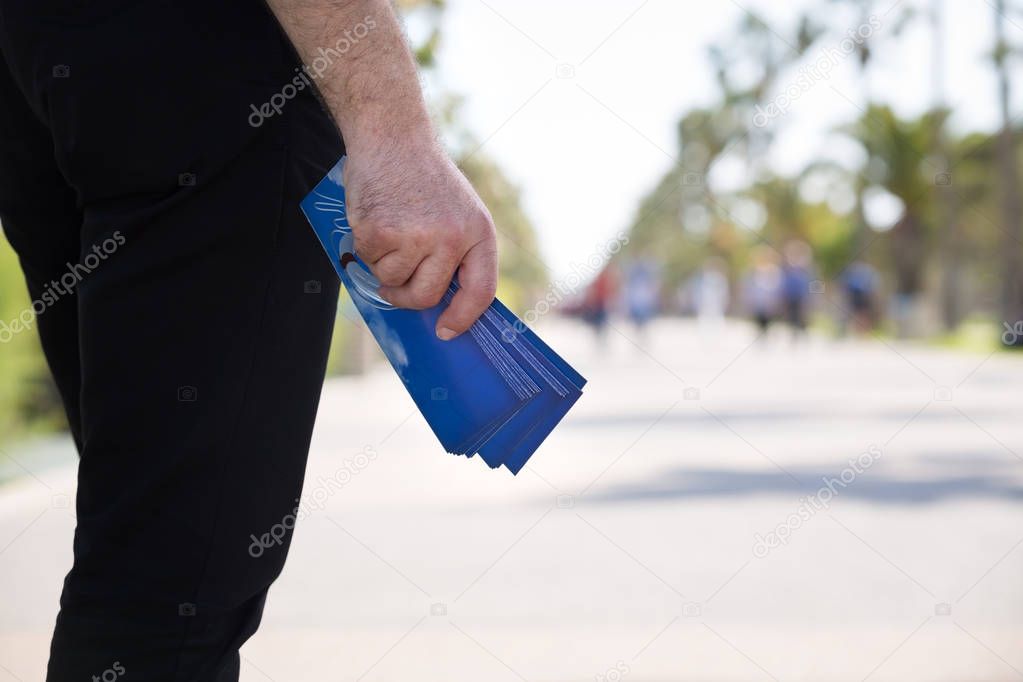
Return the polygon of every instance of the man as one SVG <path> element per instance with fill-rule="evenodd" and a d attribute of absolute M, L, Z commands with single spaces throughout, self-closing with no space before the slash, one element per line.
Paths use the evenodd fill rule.
<path fill-rule="evenodd" d="M 251 553 L 252 542 L 288 518 L 298 502 L 334 317 L 338 282 L 297 204 L 347 148 L 346 182 L 357 249 L 383 284 L 381 294 L 398 306 L 420 308 L 436 305 L 457 268 L 462 289 L 438 321 L 437 335 L 446 340 L 466 330 L 492 300 L 497 278 L 494 228 L 484 206 L 438 145 L 424 106 L 414 63 L 387 0 L 270 0 L 146 0 L 0 0 L 0 220 L 23 265 L 45 354 L 62 396 L 80 457 L 73 567 L 65 580 L 46 679 L 238 680 L 240 646 L 258 627 L 268 587 L 282 568 L 291 533 Z"/>

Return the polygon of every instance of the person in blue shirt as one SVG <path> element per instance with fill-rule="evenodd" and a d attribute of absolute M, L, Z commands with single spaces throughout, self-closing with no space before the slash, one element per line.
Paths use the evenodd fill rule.
<path fill-rule="evenodd" d="M 782 306 L 785 319 L 797 336 L 803 334 L 807 328 L 809 302 L 811 291 L 811 284 L 814 278 L 812 267 L 812 251 L 808 244 L 797 239 L 787 243 L 783 250 L 783 258 L 781 292 Z"/>

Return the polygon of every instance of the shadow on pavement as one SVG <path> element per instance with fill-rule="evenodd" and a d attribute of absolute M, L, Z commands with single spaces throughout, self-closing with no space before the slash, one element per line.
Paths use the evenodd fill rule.
<path fill-rule="evenodd" d="M 566 419 L 561 428 L 566 429 L 587 429 L 602 428 L 615 429 L 625 426 L 646 426 L 655 421 L 660 425 L 679 424 L 714 423 L 719 419 L 729 424 L 756 423 L 773 423 L 797 421 L 803 424 L 846 418 L 853 419 L 870 419 L 874 421 L 902 424 L 912 419 L 914 423 L 946 423 L 949 419 L 949 414 L 933 407 L 921 412 L 917 409 L 889 409 L 873 411 L 844 411 L 838 410 L 822 415 L 818 405 L 817 409 L 797 410 L 775 410 L 759 407 L 748 410 L 743 410 L 713 407 L 705 411 L 700 409 L 689 412 L 672 412 L 663 416 L 655 412 L 645 412 L 628 414 L 614 413 L 592 414 Z M 968 409 L 969 416 L 977 420 L 1018 417 L 1018 412 L 1011 409 L 984 409 L 972 407 Z"/>
<path fill-rule="evenodd" d="M 999 466 L 994 464 L 996 456 L 978 452 L 976 462 L 985 472 L 912 477 L 885 473 L 881 464 L 874 465 L 843 486 L 839 478 L 843 466 L 828 469 L 813 467 L 788 466 L 784 470 L 747 471 L 722 469 L 677 468 L 664 471 L 646 481 L 617 486 L 587 496 L 588 501 L 598 503 L 620 503 L 701 498 L 770 495 L 798 496 L 814 494 L 830 481 L 837 497 L 883 504 L 933 504 L 952 498 L 997 499 L 1015 502 L 1023 500 L 1023 485 L 1010 474 L 1011 463 L 1003 453 Z M 971 459 L 963 456 L 964 464 Z"/>

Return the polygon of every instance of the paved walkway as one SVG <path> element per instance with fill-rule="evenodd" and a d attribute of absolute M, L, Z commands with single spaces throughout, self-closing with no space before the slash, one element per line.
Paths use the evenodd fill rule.
<path fill-rule="evenodd" d="M 263 630 L 243 649 L 245 682 L 365 681 L 514 682 L 733 680 L 1015 680 L 1023 678 L 1023 358 L 961 354 L 878 342 L 808 341 L 794 347 L 783 337 L 755 344 L 750 329 L 733 324 L 721 338 L 705 338 L 689 323 L 662 321 L 643 338 L 622 325 L 601 350 L 579 326 L 553 322 L 542 333 L 592 380 L 578 406 L 518 478 L 443 453 L 387 368 L 362 378 L 330 381 L 325 389 L 307 480 L 307 498 L 325 500 L 298 528 L 288 568 L 271 595 Z M 69 561 L 74 463 L 42 469 L 0 489 L 0 680 L 40 680 L 60 583 Z M 368 445 L 378 454 L 338 489 L 323 484 Z M 30 470 L 38 458 L 26 452 L 13 453 Z M 71 462 L 66 443 L 56 458 Z"/>

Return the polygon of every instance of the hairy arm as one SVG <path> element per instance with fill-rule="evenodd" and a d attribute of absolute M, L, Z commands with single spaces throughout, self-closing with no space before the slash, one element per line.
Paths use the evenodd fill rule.
<path fill-rule="evenodd" d="M 380 294 L 397 306 L 422 309 L 438 304 L 457 269 L 460 289 L 437 323 L 437 335 L 446 339 L 466 331 L 493 300 L 497 277 L 497 251 L 492 219 L 476 193 L 440 147 L 423 100 L 415 64 L 398 21 L 388 0 L 267 0 L 270 7 L 306 65 L 310 65 L 316 83 L 345 140 L 349 158 L 345 172 L 349 214 L 358 253 L 382 283 Z"/>

